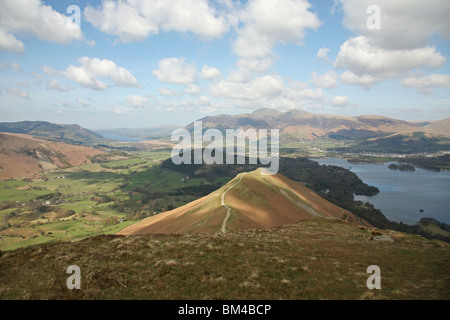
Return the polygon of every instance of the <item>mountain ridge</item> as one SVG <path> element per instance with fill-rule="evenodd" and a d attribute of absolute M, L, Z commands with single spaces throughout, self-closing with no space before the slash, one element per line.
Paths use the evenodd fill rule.
<path fill-rule="evenodd" d="M 120 231 L 118 235 L 173 233 L 210 233 L 235 231 L 258 228 L 271 228 L 296 223 L 301 220 L 316 218 L 329 218 L 347 220 L 357 225 L 367 227 L 372 226 L 350 212 L 330 203 L 311 190 L 297 182 L 292 181 L 280 174 L 272 175 L 261 175 L 263 167 L 254 171 L 240 173 L 224 186 L 208 195 L 173 210 L 164 212 L 152 217 L 147 218 Z"/>
<path fill-rule="evenodd" d="M 21 121 L 17 122 L 0 122 L 0 132 L 26 134 L 48 140 L 53 141 L 57 141 L 69 143 L 71 144 L 92 146 L 99 142 L 104 140 L 103 136 L 97 133 L 82 127 L 76 124 L 57 124 L 45 121 Z"/>
<path fill-rule="evenodd" d="M 245 113 L 234 115 L 223 114 L 212 116 L 208 116 L 200 119 L 203 123 L 203 128 L 216 128 L 220 129 L 233 128 L 239 128 L 246 129 L 250 128 L 261 129 L 279 128 L 281 134 L 291 135 L 301 139 L 309 140 L 313 140 L 320 137 L 328 137 L 332 134 L 339 134 L 341 130 L 358 130 L 372 131 L 374 136 L 381 136 L 387 133 L 410 133 L 418 131 L 437 136 L 450 136 L 450 132 L 445 125 L 450 119 L 450 118 L 437 121 L 419 122 L 412 122 L 376 115 L 368 115 L 351 117 L 326 114 L 317 114 L 297 109 L 293 109 L 283 112 L 267 108 L 255 110 L 251 113 Z M 193 128 L 193 122 L 184 127 L 189 130 Z M 436 125 L 440 123 L 441 121 L 442 125 Z"/>

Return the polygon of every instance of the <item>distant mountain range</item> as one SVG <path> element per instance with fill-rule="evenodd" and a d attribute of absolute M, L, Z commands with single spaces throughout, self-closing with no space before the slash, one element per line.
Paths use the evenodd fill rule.
<path fill-rule="evenodd" d="M 0 122 L 0 132 L 4 132 L 26 134 L 38 137 L 46 140 L 63 142 L 78 145 L 86 145 L 90 146 L 105 140 L 101 135 L 75 124 L 70 125 L 66 124 L 56 124 L 43 121 L 22 121 L 20 122 L 13 122 L 9 123 L 5 122 Z"/>
<path fill-rule="evenodd" d="M 327 201 L 300 183 L 291 180 L 280 174 L 272 175 L 261 175 L 261 170 L 266 170 L 261 168 L 254 171 L 241 173 L 223 187 L 204 197 L 178 208 L 150 217 L 128 227 L 117 234 L 123 235 L 171 233 L 209 233 L 235 231 L 258 228 L 271 228 L 296 223 L 301 220 L 316 218 L 332 218 L 346 220 L 356 225 L 369 227 L 371 225 L 357 217 L 353 214 Z"/>
<path fill-rule="evenodd" d="M 320 137 L 328 137 L 338 139 L 364 139 L 385 136 L 398 133 L 403 134 L 417 132 L 423 132 L 435 136 L 446 136 L 450 137 L 450 118 L 439 121 L 411 122 L 379 116 L 365 116 L 351 117 L 321 114 L 316 114 L 305 111 L 295 109 L 285 112 L 265 108 L 257 110 L 252 113 L 233 115 L 223 115 L 210 116 L 200 119 L 203 123 L 203 128 L 216 128 L 220 129 L 235 128 L 250 128 L 263 129 L 278 128 L 281 134 L 295 138 L 310 140 L 316 139 Z M 187 126 L 188 130 L 194 127 L 192 123 Z"/>
<path fill-rule="evenodd" d="M 235 129 L 239 128 L 246 130 L 250 128 L 259 129 L 280 129 L 280 147 L 296 147 L 300 141 L 312 141 L 325 138 L 335 141 L 346 141 L 347 146 L 333 149 L 342 152 L 364 152 L 409 153 L 438 152 L 437 151 L 450 150 L 450 118 L 438 121 L 411 122 L 380 116 L 365 116 L 351 117 L 321 114 L 316 114 L 300 110 L 292 110 L 285 112 L 264 108 L 247 114 L 207 116 L 201 119 L 203 130 L 214 128 L 218 129 L 225 133 L 225 129 Z M 194 122 L 185 127 L 189 130 L 193 130 Z"/>
<path fill-rule="evenodd" d="M 450 118 L 436 121 L 411 122 L 380 116 L 365 116 L 351 117 L 312 113 L 295 109 L 284 112 L 265 108 L 249 113 L 234 115 L 223 114 L 201 118 L 203 129 L 215 128 L 221 130 L 225 133 L 225 129 L 280 129 L 280 147 L 296 147 L 299 142 L 320 139 L 329 139 L 340 142 L 344 141 L 347 145 L 341 148 L 335 148 L 335 151 L 350 152 L 373 151 L 373 152 L 408 153 L 435 152 L 445 150 L 450 150 Z M 137 128 L 131 129 L 123 128 L 91 131 L 76 125 L 57 124 L 41 121 L 23 121 L 12 123 L 0 123 L 0 132 L 21 133 L 52 141 L 59 141 L 71 144 L 90 146 L 100 145 L 111 139 L 121 141 L 133 142 L 158 139 L 170 139 L 171 133 L 179 126 L 165 125 L 148 128 Z M 193 122 L 184 127 L 189 130 L 193 130 Z"/>

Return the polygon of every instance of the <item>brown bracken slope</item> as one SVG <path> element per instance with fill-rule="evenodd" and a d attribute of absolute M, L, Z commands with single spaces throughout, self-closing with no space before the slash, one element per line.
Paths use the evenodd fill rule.
<path fill-rule="evenodd" d="M 120 231 L 118 235 L 155 234 L 186 233 L 196 233 L 203 232 L 208 233 L 234 231 L 258 228 L 271 228 L 296 223 L 301 220 L 317 218 L 330 218 L 347 220 L 357 225 L 371 227 L 367 222 L 360 219 L 351 213 L 327 201 L 303 185 L 290 180 L 281 174 L 271 175 L 261 175 L 261 168 L 255 171 L 240 174 L 220 189 L 202 198 L 181 207 L 147 218 Z"/>
<path fill-rule="evenodd" d="M 13 178 L 34 177 L 44 171 L 54 169 L 80 165 L 88 162 L 90 157 L 104 152 L 90 147 L 77 146 L 59 142 L 51 142 L 35 138 L 29 135 L 24 134 L 6 133 L 0 133 L 0 180 L 5 180 Z"/>

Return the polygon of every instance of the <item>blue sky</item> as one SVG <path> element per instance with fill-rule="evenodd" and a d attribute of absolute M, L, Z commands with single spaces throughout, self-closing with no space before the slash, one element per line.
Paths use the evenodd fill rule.
<path fill-rule="evenodd" d="M 440 119 L 450 117 L 450 18 L 450 2 L 446 0 L 419 1 L 359 0 L 255 0 L 243 1 L 221 0 L 168 0 L 76 1 L 2 0 L 0 6 L 0 121 L 42 120 L 58 123 L 76 123 L 88 128 L 149 127 L 167 124 L 184 125 L 208 115 L 247 113 L 265 107 L 284 111 L 295 108 L 311 112 L 350 116 L 374 114 L 415 121 Z M 80 29 L 72 12 L 66 13 L 70 5 L 80 9 Z M 376 5 L 380 12 L 366 10 L 370 5 Z"/>

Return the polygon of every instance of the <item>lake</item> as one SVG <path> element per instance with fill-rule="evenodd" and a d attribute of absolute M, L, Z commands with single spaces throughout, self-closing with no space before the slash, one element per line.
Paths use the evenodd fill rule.
<path fill-rule="evenodd" d="M 419 168 L 412 172 L 406 171 L 392 170 L 387 167 L 394 162 L 387 162 L 383 165 L 379 164 L 361 164 L 349 163 L 346 159 L 338 158 L 319 158 L 310 160 L 316 161 L 322 165 L 333 165 L 346 168 L 358 175 L 361 180 L 367 184 L 379 187 L 380 193 L 375 196 L 370 197 L 364 196 L 355 196 L 355 200 L 372 203 L 376 208 L 381 210 L 388 219 L 409 224 L 415 224 L 423 217 L 430 217 L 445 223 L 450 224 L 450 172 L 446 171 L 436 172 Z M 425 212 L 419 212 L 422 208 Z"/>
<path fill-rule="evenodd" d="M 145 139 L 139 138 L 135 138 L 122 135 L 118 134 L 110 133 L 100 133 L 104 138 L 109 139 L 115 140 L 121 142 L 137 142 L 142 141 Z"/>

